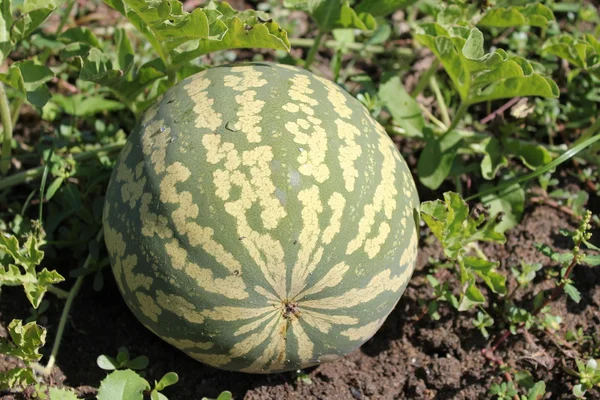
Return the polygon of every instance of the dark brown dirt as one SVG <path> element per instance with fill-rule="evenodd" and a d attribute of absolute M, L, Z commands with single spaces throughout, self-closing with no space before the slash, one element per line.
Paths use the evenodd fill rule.
<path fill-rule="evenodd" d="M 460 313 L 445 307 L 440 308 L 441 320 L 433 321 L 426 317 L 417 322 L 412 321 L 420 312 L 418 298 L 428 299 L 431 294 L 424 278 L 429 259 L 442 256 L 439 246 L 427 237 L 424 229 L 417 271 L 403 297 L 378 333 L 360 349 L 338 361 L 308 370 L 312 384 L 298 382 L 295 373 L 262 376 L 219 371 L 196 362 L 154 336 L 135 320 L 122 300 L 111 276 L 107 272 L 105 288 L 100 292 L 93 291 L 90 278 L 86 283 L 74 305 L 70 321 L 67 325 L 57 365 L 48 383 L 75 387 L 80 394 L 93 397 L 94 389 L 106 374 L 94 363 L 99 354 L 115 355 L 119 346 L 127 346 L 133 356 L 144 354 L 151 358 L 146 377 L 156 379 L 169 371 L 177 371 L 181 381 L 164 393 L 172 399 L 199 399 L 203 396 L 215 397 L 221 390 L 230 390 L 236 399 L 468 399 L 486 398 L 490 385 L 503 379 L 497 368 L 487 363 L 481 352 L 487 342 L 471 324 L 472 313 Z M 573 228 L 573 223 L 568 217 L 547 206 L 537 205 L 528 208 L 520 226 L 509 233 L 506 245 L 483 247 L 489 258 L 501 260 L 503 272 L 520 261 L 544 263 L 544 270 L 557 269 L 555 265 L 539 254 L 532 245 L 537 242 L 545 243 L 557 248 L 567 248 L 570 243 L 557 233 L 560 228 Z M 545 369 L 555 363 L 561 354 L 544 333 L 532 332 L 532 344 L 527 343 L 521 334 L 510 338 L 497 352 L 510 366 L 531 371 L 536 379 L 545 379 L 550 393 L 546 398 L 569 399 L 572 381 L 556 364 L 552 370 Z M 600 304 L 599 272 L 579 266 L 574 273 L 575 284 L 582 291 L 583 299 L 578 305 L 562 297 L 552 305 L 552 313 L 563 317 L 562 332 L 580 326 L 589 333 L 597 332 L 600 320 L 597 309 Z M 5 327 L 11 319 L 27 315 L 27 305 L 20 291 L 8 288 L 3 292 L 0 307 L 0 334 L 6 335 Z M 47 316 L 50 322 L 48 336 L 52 341 L 63 302 L 49 296 L 51 303 Z M 517 292 L 517 297 L 526 307 L 532 294 L 541 289 L 550 289 L 552 285 L 538 274 L 535 291 Z M 0 371 L 13 366 L 13 360 L 0 359 Z M 7 394 L 0 399 L 24 398 Z M 491 330 L 492 335 L 499 333 L 497 328 Z"/>

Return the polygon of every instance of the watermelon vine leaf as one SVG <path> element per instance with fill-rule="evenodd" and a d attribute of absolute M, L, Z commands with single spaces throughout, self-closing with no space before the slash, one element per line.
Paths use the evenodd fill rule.
<path fill-rule="evenodd" d="M 404 9 L 416 2 L 416 0 L 363 0 L 355 7 L 356 13 L 366 13 L 370 14 L 375 17 L 381 17 L 386 16 L 400 9 Z"/>
<path fill-rule="evenodd" d="M 491 291 L 500 295 L 506 295 L 506 277 L 497 272 L 496 268 L 500 263 L 488 261 L 478 250 L 477 242 L 484 241 L 504 243 L 506 239 L 503 233 L 497 232 L 497 227 L 501 221 L 500 214 L 488 219 L 484 213 L 470 212 L 467 204 L 457 193 L 445 192 L 443 200 L 428 201 L 421 204 L 421 216 L 433 233 L 443 246 L 446 257 L 454 262 L 458 267 L 457 272 L 461 285 L 461 294 L 458 306 L 458 311 L 465 311 L 476 305 L 485 303 L 485 298 L 477 286 L 476 281 L 477 276 L 486 284 Z M 473 249 L 475 250 L 475 256 L 467 254 Z"/>
<path fill-rule="evenodd" d="M 487 10 L 483 15 L 477 24 L 479 26 L 501 28 L 517 27 L 525 25 L 546 28 L 550 22 L 555 20 L 552 10 L 546 6 L 540 3 L 533 3 L 522 6 L 496 7 Z"/>
<path fill-rule="evenodd" d="M 519 96 L 537 96 L 558 98 L 559 94 L 558 86 L 552 80 L 537 73 L 530 62 L 519 56 L 509 55 L 506 51 L 499 49 L 489 53 L 485 53 L 483 35 L 479 29 L 475 28 L 471 29 L 457 26 L 447 30 L 437 23 L 425 23 L 420 26 L 421 33 L 414 35 L 417 41 L 431 50 L 440 61 L 451 79 L 461 99 L 462 104 L 467 106 L 473 104 L 486 101 Z"/>
<path fill-rule="evenodd" d="M 424 121 L 423 115 L 416 100 L 407 93 L 399 77 L 395 76 L 380 84 L 378 96 L 389 111 L 396 123 L 405 130 L 408 136 L 413 137 L 423 137 Z"/>
<path fill-rule="evenodd" d="M 586 70 L 600 78 L 600 41 L 591 34 L 586 34 L 578 37 L 568 34 L 564 34 L 552 37 L 545 42 L 543 46 L 543 52 L 562 58 L 566 60 L 577 68 L 568 75 L 571 78 L 582 70 Z"/>
<path fill-rule="evenodd" d="M 8 332 L 10 339 L 0 338 L 0 354 L 16 357 L 24 362 L 26 367 L 17 367 L 7 371 L 0 373 L 0 390 L 4 390 L 19 387 L 24 387 L 28 385 L 36 383 L 35 375 L 29 365 L 40 360 L 42 356 L 38 350 L 45 344 L 46 330 L 34 322 L 23 325 L 22 321 L 15 319 L 8 326 Z"/>
<path fill-rule="evenodd" d="M 44 252 L 39 249 L 43 243 L 43 236 L 29 235 L 24 244 L 20 246 L 18 239 L 13 235 L 8 234 L 4 232 L 0 232 L 0 257 L 4 252 L 4 259 L 12 260 L 12 262 L 8 261 L 0 267 L 0 286 L 23 286 L 26 295 L 33 307 L 37 308 L 40 304 L 49 286 L 64 281 L 64 279 L 56 270 L 51 271 L 45 268 L 40 271 L 35 270 L 39 266 L 44 256 Z"/>
<path fill-rule="evenodd" d="M 340 0 L 284 0 L 284 6 L 293 9 L 305 11 L 310 15 L 317 25 L 321 33 L 328 33 L 335 29 L 344 28 L 349 28 L 358 29 L 364 31 L 371 31 L 375 29 L 377 25 L 372 15 L 364 10 L 357 13 L 349 4 L 348 1 Z"/>

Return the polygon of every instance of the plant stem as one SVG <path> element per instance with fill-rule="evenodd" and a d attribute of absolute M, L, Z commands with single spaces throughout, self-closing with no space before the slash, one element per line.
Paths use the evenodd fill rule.
<path fill-rule="evenodd" d="M 0 117 L 3 127 L 3 137 L 0 156 L 0 174 L 4 175 L 7 173 L 10 166 L 11 146 L 13 130 L 11 115 L 5 90 L 4 89 L 4 84 L 0 81 Z"/>
<path fill-rule="evenodd" d="M 320 30 L 315 38 L 313 43 L 309 50 L 308 55 L 307 55 L 304 67 L 305 69 L 309 69 L 320 47 L 322 39 L 323 39 L 325 33 Z"/>
<path fill-rule="evenodd" d="M 63 29 L 66 24 L 68 19 L 75 4 L 75 0 L 70 0 L 65 11 L 60 20 L 60 22 L 55 33 L 56 35 L 57 36 L 61 34 Z"/>
<path fill-rule="evenodd" d="M 442 120 L 446 126 L 451 126 L 450 118 L 446 104 L 438 84 L 437 80 L 435 76 L 431 76 L 429 80 L 429 84 L 434 93 L 439 107 Z"/>
<path fill-rule="evenodd" d="M 403 47 L 399 47 L 392 49 L 387 49 L 382 46 L 374 45 L 367 45 L 363 43 L 355 42 L 353 43 L 344 44 L 345 48 L 352 51 L 365 51 L 372 54 L 391 54 L 404 58 L 414 58 L 414 53 L 411 48 Z M 289 40 L 292 47 L 308 48 L 313 46 L 316 39 L 306 38 L 290 38 Z M 340 46 L 340 43 L 334 40 L 328 40 L 320 44 L 324 47 L 329 48 L 336 48 Z"/>
<path fill-rule="evenodd" d="M 446 131 L 447 129 L 447 125 L 446 125 L 441 121 L 434 116 L 425 106 L 419 103 L 418 104 L 419 106 L 422 111 L 431 121 L 433 123 L 441 129 L 441 130 Z"/>
<path fill-rule="evenodd" d="M 72 306 L 73 302 L 79 291 L 86 275 L 83 275 L 78 277 L 75 283 L 68 293 L 68 295 L 59 323 L 54 343 L 47 365 L 44 367 L 37 366 L 37 368 L 42 374 L 46 375 L 50 374 L 55 364 L 65 327 L 69 314 L 70 309 Z M 83 269 L 88 268 L 92 260 L 92 255 L 89 253 L 83 265 Z M 101 228 L 96 236 L 96 241 L 101 241 L 103 234 L 103 229 Z"/>
<path fill-rule="evenodd" d="M 56 296 L 61 299 L 65 299 L 68 297 L 69 293 L 69 292 L 52 285 L 48 285 L 47 288 L 48 291 Z"/>
<path fill-rule="evenodd" d="M 505 181 L 501 184 L 489 189 L 480 191 L 478 193 L 466 198 L 465 201 L 470 201 L 480 197 L 483 197 L 489 194 L 499 192 L 515 184 L 518 184 L 534 178 L 554 168 L 568 160 L 587 147 L 600 140 L 600 133 L 583 141 L 565 152 L 551 162 L 541 167 L 530 173 Z"/>
<path fill-rule="evenodd" d="M 414 90 L 410 93 L 411 97 L 416 98 L 430 82 L 430 78 L 433 77 L 439 66 L 439 60 L 436 58 L 432 63 L 430 67 L 420 77 Z"/>
<path fill-rule="evenodd" d="M 44 166 L 42 166 L 11 175 L 1 180 L 0 181 L 0 190 L 12 187 L 32 180 L 38 178 L 43 174 Z M 86 161 L 95 157 L 112 154 L 121 150 L 125 143 L 126 142 L 117 142 L 95 149 L 83 152 L 73 155 L 73 159 L 79 162 Z"/>
<path fill-rule="evenodd" d="M 464 102 L 461 102 L 461 103 L 452 122 L 448 128 L 448 131 L 454 130 L 460 121 L 461 121 L 465 114 L 469 106 L 469 104 Z"/>

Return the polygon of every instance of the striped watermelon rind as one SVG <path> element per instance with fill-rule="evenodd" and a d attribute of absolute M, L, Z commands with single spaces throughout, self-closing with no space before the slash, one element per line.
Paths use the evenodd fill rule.
<path fill-rule="evenodd" d="M 159 102 L 146 111 L 138 127 L 131 134 L 116 164 L 107 192 L 104 213 L 105 240 L 117 285 L 129 307 L 138 319 L 156 335 L 205 364 L 228 370 L 263 373 L 298 369 L 339 358 L 359 347 L 378 330 L 401 296 L 414 270 L 418 244 L 417 221 L 419 200 L 409 169 L 387 134 L 358 101 L 331 82 L 299 68 L 266 62 L 211 68 L 186 79 L 167 91 Z"/>

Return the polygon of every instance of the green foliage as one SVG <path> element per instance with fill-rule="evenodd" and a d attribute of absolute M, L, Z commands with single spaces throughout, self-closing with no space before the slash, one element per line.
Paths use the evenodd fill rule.
<path fill-rule="evenodd" d="M 5 372 L 0 373 L 0 390 L 22 387 L 36 383 L 36 379 L 30 365 L 35 362 L 39 361 L 42 356 L 39 352 L 40 348 L 45 344 L 46 334 L 46 330 L 34 322 L 23 325 L 21 320 L 12 320 L 8 327 L 9 340 L 0 337 L 0 354 L 16 357 L 24 362 L 26 366 L 25 368 L 16 367 Z"/>
<path fill-rule="evenodd" d="M 210 399 L 206 397 L 203 397 L 202 400 L 232 400 L 232 396 L 231 392 L 227 391 L 222 391 L 216 399 Z"/>
<path fill-rule="evenodd" d="M 41 271 L 36 270 L 44 258 L 44 253 L 40 248 L 44 243 L 42 233 L 30 234 L 21 247 L 18 239 L 14 236 L 4 232 L 0 232 L 0 257 L 3 257 L 3 262 L 0 268 L 0 286 L 23 286 L 26 295 L 33 307 L 37 308 L 40 304 L 49 286 L 63 281 L 65 279 L 56 271 L 51 271 L 44 267 Z"/>
<path fill-rule="evenodd" d="M 145 369 L 149 365 L 149 361 L 148 357 L 144 356 L 139 356 L 133 359 L 130 359 L 129 350 L 125 347 L 121 347 L 118 351 L 116 358 L 104 355 L 100 355 L 97 359 L 97 365 L 101 368 L 105 370 L 128 369 L 137 370 L 141 370 Z"/>
<path fill-rule="evenodd" d="M 417 41 L 431 50 L 441 62 L 452 81 L 461 99 L 462 104 L 468 105 L 491 100 L 521 96 L 559 97 L 559 87 L 550 79 L 534 71 L 533 65 L 522 57 L 510 55 L 504 50 L 498 49 L 487 54 L 484 49 L 484 40 L 482 32 L 476 28 L 453 27 L 448 30 L 436 23 L 425 23 L 420 25 L 421 33 L 415 35 Z"/>
<path fill-rule="evenodd" d="M 533 3 L 523 6 L 495 7 L 487 10 L 476 25 L 487 27 L 507 28 L 520 26 L 524 25 L 540 27 L 542 28 L 547 27 L 550 22 L 555 20 L 552 10 L 546 6 L 540 3 Z"/>
<path fill-rule="evenodd" d="M 561 58 L 566 60 L 577 68 L 569 74 L 571 78 L 583 70 L 600 77 L 600 41 L 591 34 L 587 34 L 577 37 L 570 34 L 563 34 L 549 38 L 544 44 L 543 47 L 544 52 Z"/>
<path fill-rule="evenodd" d="M 506 277 L 500 274 L 496 270 L 498 263 L 489 261 L 480 255 L 472 256 L 467 253 L 480 241 L 504 243 L 505 239 L 504 235 L 496 230 L 499 220 L 499 216 L 486 220 L 485 214 L 471 215 L 467 203 L 456 193 L 448 192 L 444 194 L 444 201 L 438 200 L 421 203 L 421 214 L 422 218 L 442 245 L 446 256 L 458 265 L 457 273 L 460 279 L 461 293 L 458 306 L 458 311 L 465 311 L 478 304 L 484 304 L 485 298 L 476 284 L 477 278 L 481 279 L 491 291 L 500 295 L 506 294 Z"/>
<path fill-rule="evenodd" d="M 579 383 L 573 386 L 572 392 L 575 397 L 579 399 L 587 399 L 586 394 L 589 390 L 600 385 L 600 369 L 598 366 L 597 360 L 591 358 L 586 361 L 578 359 L 575 360 L 577 368 L 577 371 L 564 366 L 563 369 L 570 375 L 577 377 Z"/>
<path fill-rule="evenodd" d="M 136 400 L 142 400 L 144 391 L 150 390 L 150 385 L 147 381 L 132 370 L 127 369 L 125 370 L 117 370 L 112 372 L 101 382 L 97 396 L 98 400 L 115 400 L 119 399 Z"/>
<path fill-rule="evenodd" d="M 361 13 L 367 13 L 372 15 L 375 17 L 385 16 L 390 14 L 400 9 L 404 9 L 416 2 L 416 0 L 362 0 L 356 7 L 356 12 Z"/>
<path fill-rule="evenodd" d="M 372 15 L 367 12 L 357 12 L 349 5 L 348 1 L 342 0 L 285 0 L 283 4 L 287 7 L 307 12 L 313 19 L 317 25 L 320 31 L 326 33 L 339 28 L 351 28 L 369 31 L 375 29 L 376 23 Z"/>

